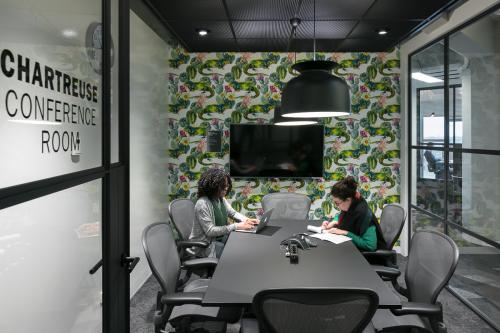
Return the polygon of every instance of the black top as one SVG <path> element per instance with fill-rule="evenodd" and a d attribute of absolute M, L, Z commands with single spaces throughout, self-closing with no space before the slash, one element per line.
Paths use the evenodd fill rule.
<path fill-rule="evenodd" d="M 365 199 L 363 198 L 357 199 L 353 198 L 349 210 L 340 214 L 338 228 L 348 231 L 359 236 L 363 235 L 370 226 L 375 226 L 377 237 L 377 249 L 386 249 L 387 247 L 379 224 L 375 216 L 369 207 Z"/>

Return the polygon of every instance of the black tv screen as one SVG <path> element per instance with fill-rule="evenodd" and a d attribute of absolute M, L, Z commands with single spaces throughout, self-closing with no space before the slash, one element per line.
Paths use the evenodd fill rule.
<path fill-rule="evenodd" d="M 324 136 L 323 125 L 291 126 L 262 125 L 240 124 L 231 124 L 230 131 L 230 175 L 234 177 L 279 177 L 283 178 L 306 177 L 323 177 L 323 148 Z"/>

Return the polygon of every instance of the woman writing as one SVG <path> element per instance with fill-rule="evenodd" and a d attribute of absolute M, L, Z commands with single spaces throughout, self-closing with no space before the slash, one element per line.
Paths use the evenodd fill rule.
<path fill-rule="evenodd" d="M 357 183 L 354 178 L 349 176 L 333 185 L 331 189 L 331 194 L 333 202 L 340 211 L 338 221 L 328 222 L 323 222 L 322 228 L 333 234 L 344 235 L 351 238 L 354 244 L 362 251 L 374 251 L 379 248 L 385 248 L 385 242 L 382 236 L 380 226 L 375 216 L 369 207 L 366 201 L 357 190 Z"/>
<path fill-rule="evenodd" d="M 198 199 L 195 205 L 195 218 L 189 239 L 197 241 L 207 241 L 210 245 L 205 249 L 192 249 L 197 256 L 220 257 L 224 244 L 224 236 L 228 235 L 231 231 L 240 229 L 245 230 L 251 229 L 260 221 L 256 219 L 251 219 L 235 211 L 224 197 L 231 191 L 232 185 L 229 175 L 222 169 L 213 168 L 204 172 L 201 176 L 198 183 Z M 228 217 L 241 222 L 231 224 L 227 224 Z"/>

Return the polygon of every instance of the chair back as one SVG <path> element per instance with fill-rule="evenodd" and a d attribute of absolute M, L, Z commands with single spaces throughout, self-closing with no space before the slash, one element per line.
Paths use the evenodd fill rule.
<path fill-rule="evenodd" d="M 261 202 L 264 213 L 274 208 L 271 218 L 274 219 L 287 219 L 302 220 L 307 219 L 311 204 L 311 199 L 306 195 L 294 193 L 277 192 L 279 193 L 273 193 L 267 194 L 263 197 Z"/>
<path fill-rule="evenodd" d="M 170 225 L 164 222 L 160 222 L 149 225 L 145 228 L 142 235 L 142 244 L 148 263 L 153 274 L 159 283 L 162 289 L 164 295 L 175 292 L 180 269 L 180 262 L 175 242 Z"/>
<path fill-rule="evenodd" d="M 378 306 L 378 296 L 374 291 L 367 289 L 316 289 L 301 288 L 297 289 L 278 289 L 264 290 L 256 294 L 253 300 L 253 304 L 261 330 L 268 333 L 281 332 L 293 333 L 314 332 L 332 332 L 341 333 L 362 332 L 373 316 Z"/>
<path fill-rule="evenodd" d="M 406 213 L 403 207 L 397 204 L 388 204 L 383 208 L 380 220 L 380 225 L 383 236 L 388 250 L 391 250 L 398 239 L 402 231 L 406 218 Z"/>
<path fill-rule="evenodd" d="M 410 250 L 406 269 L 405 278 L 409 296 L 409 301 L 435 304 L 438 296 L 442 289 L 448 282 L 453 274 L 457 265 L 459 256 L 459 251 L 454 241 L 448 236 L 436 231 L 421 231 L 415 233 L 411 241 Z"/>
<path fill-rule="evenodd" d="M 183 240 L 188 240 L 191 232 L 195 217 L 195 205 L 191 199 L 182 198 L 173 200 L 169 205 L 168 209 L 170 218 L 174 224 L 179 233 L 179 237 Z"/>

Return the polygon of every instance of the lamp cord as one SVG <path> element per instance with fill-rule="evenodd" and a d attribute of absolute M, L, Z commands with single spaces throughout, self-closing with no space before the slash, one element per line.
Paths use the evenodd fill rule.
<path fill-rule="evenodd" d="M 313 3 L 313 59 L 315 62 L 316 58 L 316 48 L 315 31 L 315 4 L 316 0 L 314 0 Z"/>

